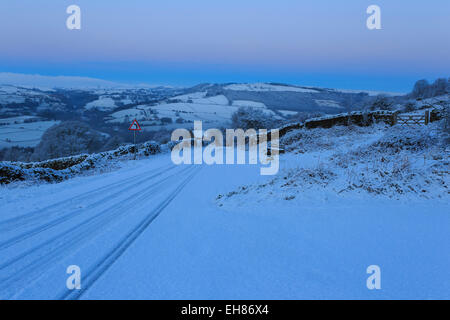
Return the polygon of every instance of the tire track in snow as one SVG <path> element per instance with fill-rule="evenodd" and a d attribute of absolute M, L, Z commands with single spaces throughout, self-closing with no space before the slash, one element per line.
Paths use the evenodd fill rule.
<path fill-rule="evenodd" d="M 96 263 L 92 269 L 87 272 L 87 276 L 83 277 L 83 286 L 81 290 L 76 290 L 68 291 L 59 297 L 57 298 L 63 300 L 75 300 L 80 298 L 88 289 L 92 287 L 97 280 L 113 265 L 134 242 L 161 213 L 193 178 L 199 170 L 195 170 L 189 176 L 178 185 L 176 189 L 145 217 L 143 221 L 130 232 L 109 252 L 100 260 Z"/>
<path fill-rule="evenodd" d="M 67 202 L 81 201 L 87 198 L 91 198 L 95 193 L 99 193 L 112 188 L 122 187 L 122 186 L 135 183 L 136 178 L 142 177 L 142 173 L 137 175 L 136 175 L 117 182 L 88 191 L 74 197 L 70 198 L 31 212 L 0 222 L 0 232 L 5 231 L 10 231 L 23 226 L 35 220 L 41 221 L 43 217 L 48 216 L 55 212 L 58 212 L 61 207 L 64 208 L 67 206 Z M 144 172 L 143 174 L 159 171 L 166 168 L 169 170 L 175 167 L 174 165 L 167 165 L 169 166 L 164 166 Z"/>
<path fill-rule="evenodd" d="M 147 186 L 135 193 L 130 194 L 126 199 L 122 199 L 119 204 L 110 206 L 96 215 L 82 222 L 75 226 L 69 231 L 61 233 L 53 237 L 41 244 L 0 265 L 0 271 L 5 274 L 8 270 L 11 275 L 5 278 L 0 278 L 0 292 L 18 291 L 17 290 L 22 282 L 28 283 L 28 279 L 36 279 L 38 274 L 45 274 L 45 268 L 52 263 L 63 256 L 67 256 L 72 252 L 77 250 L 81 245 L 102 232 L 104 228 L 116 219 L 127 213 L 128 205 L 128 201 L 137 201 L 148 200 L 148 197 L 157 193 L 163 189 L 159 186 L 169 181 L 180 174 L 175 173 Z M 188 175 L 192 168 L 182 169 L 180 175 Z M 25 266 L 20 266 L 29 257 L 35 258 L 30 262 L 25 262 Z"/>
<path fill-rule="evenodd" d="M 83 221 L 72 227 L 70 231 L 66 232 L 60 233 L 48 240 L 43 243 L 38 245 L 33 248 L 29 249 L 25 252 L 14 258 L 0 265 L 0 271 L 2 270 L 30 254 L 34 253 L 38 250 L 42 248 L 43 246 L 50 245 L 55 242 L 60 240 L 64 240 L 64 237 L 67 237 L 71 235 L 78 236 L 74 229 L 80 230 L 81 227 L 87 227 L 91 226 L 95 222 L 105 222 L 108 218 L 113 217 L 117 214 L 119 208 L 125 207 L 125 203 L 130 200 L 136 198 L 136 196 L 141 197 L 147 196 L 153 194 L 155 190 L 159 190 L 157 187 L 177 175 L 179 173 L 175 173 L 164 178 L 150 185 L 146 185 L 142 188 L 137 191 L 130 194 L 124 199 L 120 199 L 118 202 L 111 205 L 105 208 L 96 214 Z M 111 213 L 108 215 L 102 215 L 106 213 Z M 126 189 L 122 191 L 130 191 Z"/>
<path fill-rule="evenodd" d="M 123 189 L 118 190 L 120 191 L 108 195 L 83 208 L 77 209 L 75 211 L 71 211 L 65 214 L 60 217 L 26 232 L 17 235 L 5 241 L 0 243 L 0 251 L 1 251 L 25 240 L 44 231 L 61 224 L 69 220 L 80 216 L 80 214 L 86 213 L 90 210 L 95 208 L 109 201 L 114 200 L 118 196 L 123 193 Z M 153 179 L 177 167 L 173 166 L 167 170 L 154 174 L 149 177 L 142 177 L 138 180 L 135 180 L 126 184 L 128 191 L 129 189 L 128 185 L 132 185 L 131 188 L 135 187 L 139 187 L 140 183 Z M 150 171 L 154 173 L 154 170 Z M 117 186 L 113 188 L 114 190 Z M 124 185 L 121 185 L 122 188 Z"/>

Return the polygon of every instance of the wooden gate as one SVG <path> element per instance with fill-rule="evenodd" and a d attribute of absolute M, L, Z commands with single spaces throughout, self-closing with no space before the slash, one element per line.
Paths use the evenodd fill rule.
<path fill-rule="evenodd" d="M 423 114 L 404 114 L 396 115 L 396 119 L 395 122 L 396 124 L 405 125 L 428 125 L 430 117 L 430 114 L 428 110 Z"/>

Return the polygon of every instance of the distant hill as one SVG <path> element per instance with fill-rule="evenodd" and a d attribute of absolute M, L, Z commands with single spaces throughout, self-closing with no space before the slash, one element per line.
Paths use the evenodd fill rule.
<path fill-rule="evenodd" d="M 105 80 L 87 77 L 65 76 L 46 76 L 35 74 L 24 74 L 0 72 L 0 85 L 11 85 L 50 90 L 55 88 L 66 89 L 76 89 L 113 88 L 154 88 L 159 86 L 144 84 L 137 84 L 139 85 L 114 82 Z"/>
<path fill-rule="evenodd" d="M 183 127 L 191 127 L 194 120 L 202 120 L 205 127 L 225 127 L 230 124 L 232 114 L 241 107 L 257 108 L 275 119 L 289 121 L 301 113 L 316 113 L 333 114 L 362 109 L 373 101 L 379 93 L 355 90 L 342 90 L 274 83 L 238 83 L 216 84 L 206 83 L 187 88 L 121 84 L 98 79 L 79 77 L 50 77 L 46 76 L 5 73 L 0 73 L 0 138 L 4 146 L 19 146 L 33 147 L 44 130 L 54 123 L 71 120 L 86 122 L 98 130 L 111 135 L 118 134 L 125 138 L 129 137 L 128 126 L 134 118 L 138 119 L 144 130 L 148 132 L 156 132 Z M 400 100 L 405 98 L 394 94 L 388 94 L 391 100 Z"/>

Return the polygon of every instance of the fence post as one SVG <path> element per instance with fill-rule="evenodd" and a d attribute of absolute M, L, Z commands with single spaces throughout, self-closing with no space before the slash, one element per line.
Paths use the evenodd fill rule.
<path fill-rule="evenodd" d="M 396 125 L 397 123 L 397 113 L 394 113 L 392 119 L 392 126 Z"/>
<path fill-rule="evenodd" d="M 430 114 L 429 110 L 426 110 L 425 113 L 425 125 L 428 125 L 429 123 L 429 114 Z"/>

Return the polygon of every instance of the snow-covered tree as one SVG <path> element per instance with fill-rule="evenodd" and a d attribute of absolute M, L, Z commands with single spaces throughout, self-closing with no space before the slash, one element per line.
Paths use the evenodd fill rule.
<path fill-rule="evenodd" d="M 3 161 L 13 161 L 28 162 L 30 159 L 33 152 L 33 148 L 25 148 L 16 146 L 12 146 L 14 147 L 6 148 L 0 151 L 0 160 Z"/>
<path fill-rule="evenodd" d="M 105 140 L 101 134 L 94 130 L 84 123 L 76 121 L 69 121 L 50 127 L 43 135 L 41 141 L 35 149 L 32 159 L 37 161 L 75 155 L 85 153 L 92 153 L 100 150 L 104 144 Z"/>
<path fill-rule="evenodd" d="M 261 129 L 271 129 L 274 123 L 274 122 L 271 116 L 265 113 L 261 110 L 257 108 L 241 107 L 232 115 L 232 127 L 237 129 L 238 128 L 246 130 L 252 128 L 256 130 Z"/>
<path fill-rule="evenodd" d="M 414 98 L 418 98 L 420 97 L 422 98 L 426 96 L 428 91 L 429 85 L 428 81 L 424 79 L 417 81 L 414 86 L 413 90 L 411 94 Z"/>
<path fill-rule="evenodd" d="M 116 135 L 107 140 L 103 148 L 101 148 L 105 151 L 109 151 L 117 149 L 120 146 L 124 143 L 124 140 L 120 137 Z"/>
<path fill-rule="evenodd" d="M 439 78 L 433 83 L 432 87 L 432 91 L 431 93 L 433 97 L 436 96 L 440 96 L 445 94 L 449 92 L 447 91 L 448 85 L 448 81 L 444 78 Z"/>
<path fill-rule="evenodd" d="M 387 97 L 382 95 L 378 95 L 373 102 L 370 108 L 372 110 L 391 110 L 393 104 Z"/>
<path fill-rule="evenodd" d="M 415 85 L 411 94 L 412 98 L 429 98 L 446 94 L 450 92 L 450 79 L 440 78 L 430 85 L 427 80 L 421 80 L 417 81 Z"/>

